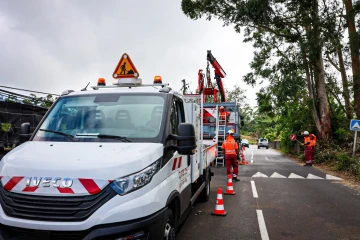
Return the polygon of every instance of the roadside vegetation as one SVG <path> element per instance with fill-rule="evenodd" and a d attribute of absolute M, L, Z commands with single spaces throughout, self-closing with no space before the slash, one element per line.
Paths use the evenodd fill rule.
<path fill-rule="evenodd" d="M 360 144 L 357 148 L 356 156 L 352 158 L 353 134 L 349 129 L 350 119 L 360 119 L 360 60 L 359 55 L 360 1 L 344 0 L 286 0 L 282 1 L 244 0 L 235 1 L 219 0 L 182 0 L 182 9 L 185 15 L 194 20 L 204 17 L 208 20 L 215 18 L 222 20 L 225 25 L 233 26 L 236 32 L 244 34 L 244 42 L 251 42 L 256 50 L 252 62 L 250 63 L 251 71 L 243 77 L 242 82 L 253 86 L 265 82 L 269 84 L 257 93 L 258 108 L 254 109 L 244 107 L 243 114 L 246 119 L 246 124 L 243 134 L 252 138 L 265 137 L 272 141 L 276 140 L 280 141 L 281 151 L 287 154 L 291 154 L 302 160 L 303 156 L 294 151 L 296 143 L 289 141 L 290 134 L 300 135 L 301 132 L 306 130 L 317 135 L 318 141 L 316 162 L 334 170 L 343 172 L 356 177 L 360 181 Z M 238 96 L 242 96 L 240 80 L 237 89 Z"/>

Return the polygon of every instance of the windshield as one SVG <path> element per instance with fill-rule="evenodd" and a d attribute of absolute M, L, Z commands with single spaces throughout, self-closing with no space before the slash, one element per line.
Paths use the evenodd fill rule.
<path fill-rule="evenodd" d="M 127 142 L 131 141 L 138 142 L 159 142 L 158 137 L 162 128 L 162 122 L 164 103 L 164 97 L 161 95 L 135 95 L 114 93 L 101 94 L 81 96 L 72 96 L 61 98 L 51 110 L 37 132 L 33 140 L 38 141 L 109 141 L 117 142 L 120 141 Z"/>

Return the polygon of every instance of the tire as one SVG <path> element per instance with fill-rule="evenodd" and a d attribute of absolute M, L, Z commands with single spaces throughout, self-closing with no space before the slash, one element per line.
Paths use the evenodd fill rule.
<path fill-rule="evenodd" d="M 268 147 L 265 148 L 268 149 Z"/>
<path fill-rule="evenodd" d="M 258 148 L 259 149 L 260 149 L 259 145 Z"/>
<path fill-rule="evenodd" d="M 173 214 L 171 210 L 172 209 L 167 209 L 165 213 L 165 222 L 163 227 L 164 235 L 163 240 L 175 240 L 176 235 L 175 234 L 175 223 Z"/>
<path fill-rule="evenodd" d="M 198 198 L 199 201 L 202 202 L 208 202 L 208 201 L 210 197 L 210 177 L 209 177 L 210 175 L 208 171 L 207 171 L 206 175 L 205 186 L 203 190 L 201 192 Z"/>

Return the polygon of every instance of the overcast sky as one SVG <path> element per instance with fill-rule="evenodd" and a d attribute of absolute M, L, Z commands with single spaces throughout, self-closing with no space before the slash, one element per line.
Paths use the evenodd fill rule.
<path fill-rule="evenodd" d="M 85 0 L 72 1 L 60 0 L 56 1 L 36 0 L 1 0 L 0 8 L 0 85 L 15 87 L 60 94 L 64 90 L 68 89 L 79 90 L 89 83 L 95 85 L 99 77 L 104 77 L 109 85 L 112 81 L 112 74 L 121 56 L 125 52 L 129 54 L 137 69 L 144 83 L 152 83 L 154 75 L 161 75 L 164 82 L 170 83 L 172 88 L 180 90 L 182 78 L 191 83 L 191 89 L 195 90 L 197 86 L 197 73 L 200 68 L 206 69 L 206 51 L 210 49 L 228 75 L 222 80 L 228 89 L 237 84 L 244 88 L 250 105 L 256 106 L 255 94 L 259 88 L 254 89 L 242 82 L 242 76 L 250 71 L 249 63 L 252 59 L 254 50 L 251 45 L 242 42 L 243 38 L 242 34 L 237 34 L 232 27 L 223 27 L 221 22 L 215 19 L 209 22 L 204 19 L 194 21 L 186 17 L 181 10 L 181 0 L 134 0 L 130 1 L 120 0 L 95 1 Z"/>

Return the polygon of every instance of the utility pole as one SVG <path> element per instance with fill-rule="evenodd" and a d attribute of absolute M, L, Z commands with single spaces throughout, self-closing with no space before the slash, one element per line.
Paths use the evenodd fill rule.
<path fill-rule="evenodd" d="M 180 89 L 183 91 L 183 95 L 185 95 L 187 91 L 188 87 L 189 89 L 189 84 L 186 83 L 185 79 L 181 80 L 183 84 L 183 87 Z"/>

